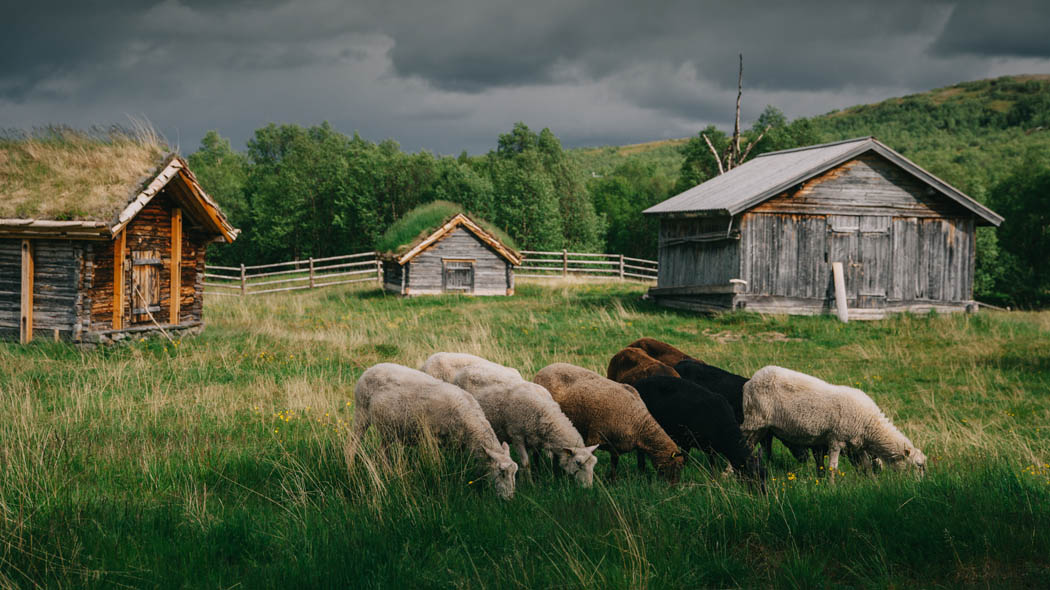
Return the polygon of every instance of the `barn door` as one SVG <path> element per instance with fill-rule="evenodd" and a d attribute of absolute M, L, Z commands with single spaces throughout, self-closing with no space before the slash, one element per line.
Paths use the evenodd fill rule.
<path fill-rule="evenodd" d="M 155 317 L 160 311 L 160 270 L 162 263 L 159 252 L 155 250 L 140 250 L 132 253 L 132 323 L 153 322 L 150 318 L 151 314 Z"/>
<path fill-rule="evenodd" d="M 891 278 L 892 263 L 891 235 L 890 230 L 891 218 L 887 216 L 862 216 L 860 220 L 859 245 L 859 286 L 857 307 L 868 308 L 879 308 L 884 306 Z"/>
<path fill-rule="evenodd" d="M 860 216 L 830 215 L 827 218 L 828 227 L 827 246 L 827 263 L 841 262 L 845 273 L 847 300 L 855 301 L 859 292 L 859 281 L 860 271 L 859 248 Z M 829 282 L 827 296 L 830 300 L 834 298 L 834 290 L 831 273 L 828 272 Z"/>
<path fill-rule="evenodd" d="M 473 293 L 474 287 L 474 261 L 458 260 L 443 260 L 443 290 L 446 292 Z"/>

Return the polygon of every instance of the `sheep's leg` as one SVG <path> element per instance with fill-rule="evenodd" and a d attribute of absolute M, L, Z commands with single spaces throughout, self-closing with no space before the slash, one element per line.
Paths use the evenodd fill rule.
<path fill-rule="evenodd" d="M 640 449 L 636 449 L 637 465 L 638 469 L 640 473 L 647 473 L 646 464 L 646 456 L 645 452 Z"/>
<path fill-rule="evenodd" d="M 531 475 L 529 454 L 527 449 L 523 440 L 511 441 L 519 458 L 519 465 L 524 470 L 526 478 L 531 481 L 532 473 Z"/>
<path fill-rule="evenodd" d="M 818 477 L 822 477 L 826 474 L 825 465 L 825 458 L 828 454 L 828 450 L 827 446 L 821 445 L 810 447 L 815 462 L 817 474 Z"/>
<path fill-rule="evenodd" d="M 773 441 L 773 436 L 772 432 L 768 431 L 763 434 L 761 439 L 762 451 L 764 455 L 764 459 L 768 462 L 770 462 L 772 457 Z"/>
<path fill-rule="evenodd" d="M 845 445 L 845 443 L 836 441 L 828 444 L 830 482 L 834 483 L 836 474 L 838 467 L 838 462 L 840 453 Z"/>
<path fill-rule="evenodd" d="M 617 452 L 613 449 L 610 453 L 610 461 L 609 480 L 616 480 L 616 472 L 619 460 L 619 456 Z"/>

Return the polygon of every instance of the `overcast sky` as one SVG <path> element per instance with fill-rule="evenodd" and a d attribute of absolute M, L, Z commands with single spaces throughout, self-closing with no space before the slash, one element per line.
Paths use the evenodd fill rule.
<path fill-rule="evenodd" d="M 859 2 L 564 0 L 369 0 L 345 2 L 334 0 L 121 0 L 62 2 L 35 0 L 5 10 L 0 37 L 0 126 L 26 128 L 53 122 L 82 126 L 127 122 L 127 115 L 147 118 L 186 153 L 195 150 L 205 130 L 217 129 L 240 149 L 256 128 L 271 122 L 309 125 L 328 120 L 339 130 L 375 140 L 394 138 L 407 150 L 484 153 L 519 119 L 535 129 L 550 127 L 567 147 L 629 143 L 692 135 L 709 123 L 731 127 L 738 53 L 744 53 L 744 121 L 752 121 L 767 103 L 776 105 L 792 118 L 930 89 L 961 81 L 1009 74 L 1050 72 L 1050 2 L 1039 0 L 980 2 L 885 0 Z"/>

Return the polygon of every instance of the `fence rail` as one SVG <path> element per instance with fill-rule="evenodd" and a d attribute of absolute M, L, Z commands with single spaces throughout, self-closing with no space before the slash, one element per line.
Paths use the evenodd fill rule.
<path fill-rule="evenodd" d="M 346 255 L 282 262 L 259 265 L 242 265 L 237 267 L 214 265 L 205 265 L 204 286 L 209 295 L 242 296 L 325 287 L 329 286 L 380 280 L 382 276 L 381 263 L 376 252 L 366 252 Z"/>
<path fill-rule="evenodd" d="M 255 265 L 228 266 L 205 265 L 204 286 L 207 293 L 223 296 L 242 296 L 317 288 L 370 281 L 382 281 L 382 265 L 376 251 L 355 254 Z M 656 281 L 658 265 L 656 261 L 635 258 L 614 254 L 563 252 L 522 251 L 523 263 L 515 271 L 515 275 L 521 277 L 550 278 L 573 276 L 583 276 L 595 279 L 607 279 Z"/>
<path fill-rule="evenodd" d="M 657 281 L 658 261 L 629 257 L 617 254 L 582 253 L 563 251 L 532 251 L 522 250 L 523 264 L 515 270 L 515 275 L 521 277 L 554 278 L 572 275 L 600 279 L 607 279 Z"/>

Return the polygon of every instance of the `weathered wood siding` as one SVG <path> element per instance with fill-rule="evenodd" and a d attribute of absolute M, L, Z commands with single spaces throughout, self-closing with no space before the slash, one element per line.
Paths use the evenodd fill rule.
<path fill-rule="evenodd" d="M 867 153 L 802 183 L 801 188 L 776 195 L 748 211 L 752 212 L 813 214 L 868 215 L 950 218 L 971 217 L 972 213 L 877 154 Z"/>
<path fill-rule="evenodd" d="M 506 295 L 511 287 L 508 270 L 509 263 L 471 233 L 459 226 L 426 250 L 420 253 L 406 264 L 408 274 L 405 282 L 409 295 L 442 293 L 443 289 L 444 260 L 474 260 L 474 284 L 473 295 Z"/>
<path fill-rule="evenodd" d="M 68 240 L 32 239 L 34 265 L 33 278 L 33 321 L 34 337 L 52 338 L 57 329 L 61 338 L 68 339 L 78 333 L 78 315 L 83 298 L 79 288 L 85 243 Z M 21 305 L 21 239 L 0 239 L 0 330 L 6 338 L 17 338 Z"/>
<path fill-rule="evenodd" d="M 658 288 L 671 287 L 726 285 L 732 279 L 740 277 L 740 239 L 725 239 L 729 229 L 730 217 L 701 217 L 678 219 L 665 218 L 661 220 L 659 232 L 659 253 Z"/>
<path fill-rule="evenodd" d="M 383 270 L 383 286 L 386 291 L 397 293 L 401 293 L 403 287 L 402 283 L 403 277 L 403 267 L 395 261 L 391 260 L 384 260 L 382 264 Z"/>

